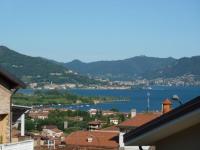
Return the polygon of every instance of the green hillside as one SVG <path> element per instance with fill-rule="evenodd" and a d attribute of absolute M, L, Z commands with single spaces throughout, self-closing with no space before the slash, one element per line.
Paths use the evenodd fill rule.
<path fill-rule="evenodd" d="M 109 78 L 113 80 L 128 80 L 135 79 L 144 76 L 141 76 L 148 72 L 154 72 L 167 66 L 171 66 L 176 60 L 172 58 L 161 58 L 151 57 L 141 56 L 137 56 L 135 57 L 123 60 L 109 61 L 101 61 L 88 63 L 84 63 L 78 60 L 75 60 L 71 62 L 65 64 L 66 67 L 76 71 L 82 74 L 88 74 L 92 76 L 97 76 L 107 78 Z"/>
<path fill-rule="evenodd" d="M 200 56 L 188 57 L 181 58 L 179 59 L 175 59 L 171 57 L 167 58 L 161 58 L 142 56 L 138 56 L 127 59 L 112 61 L 100 61 L 88 63 L 85 63 L 78 60 L 75 60 L 71 62 L 67 63 L 63 65 L 68 68 L 76 71 L 82 74 L 93 76 L 98 76 L 104 78 L 108 78 L 112 80 L 129 80 L 141 78 L 154 79 L 160 77 L 164 78 L 168 78 L 180 76 L 187 74 L 200 75 L 200 68 L 199 70 L 200 62 Z"/>
<path fill-rule="evenodd" d="M 64 83 L 68 82 L 69 83 L 79 83 L 87 85 L 87 84 L 98 83 L 97 81 L 89 78 L 88 77 L 77 74 L 70 71 L 58 63 L 55 62 L 50 60 L 39 57 L 33 57 L 24 55 L 16 52 L 4 46 L 0 46 L 0 65 L 4 67 L 4 68 L 12 73 L 24 81 L 29 83 L 32 82 L 36 82 L 40 83 L 45 82 Z"/>

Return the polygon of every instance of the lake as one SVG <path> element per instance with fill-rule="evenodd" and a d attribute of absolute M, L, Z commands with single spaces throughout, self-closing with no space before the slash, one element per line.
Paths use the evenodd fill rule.
<path fill-rule="evenodd" d="M 93 90 L 81 89 L 77 89 L 67 90 L 75 94 L 81 95 L 84 96 L 105 96 L 126 97 L 130 97 L 130 101 L 122 101 L 106 103 L 97 104 L 89 105 L 80 105 L 60 106 L 57 107 L 61 107 L 74 109 L 89 110 L 87 109 L 94 108 L 104 110 L 108 110 L 112 108 L 115 108 L 123 112 L 128 112 L 133 108 L 135 108 L 138 112 L 145 111 L 147 108 L 147 94 L 149 91 L 150 95 L 150 110 L 155 111 L 160 111 L 161 109 L 161 105 L 163 100 L 167 98 L 171 98 L 174 94 L 178 95 L 183 103 L 184 103 L 200 95 L 200 87 L 153 87 L 152 90 L 141 90 L 143 89 L 137 90 L 132 89 L 130 90 Z M 30 94 L 34 91 L 27 89 L 24 90 L 20 90 L 19 92 Z M 179 105 L 177 102 L 173 102 L 173 107 L 177 107 Z"/>

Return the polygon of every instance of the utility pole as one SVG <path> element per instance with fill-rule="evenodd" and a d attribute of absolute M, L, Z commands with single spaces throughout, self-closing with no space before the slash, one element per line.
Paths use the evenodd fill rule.
<path fill-rule="evenodd" d="M 150 99 L 149 96 L 150 98 L 150 93 L 148 91 L 147 94 L 147 112 L 149 112 L 150 106 Z"/>

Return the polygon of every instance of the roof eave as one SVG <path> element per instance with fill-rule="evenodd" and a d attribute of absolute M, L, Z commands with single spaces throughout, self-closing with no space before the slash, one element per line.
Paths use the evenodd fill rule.
<path fill-rule="evenodd" d="M 198 109 L 194 111 L 173 121 L 163 125 L 150 131 L 140 135 L 126 142 L 125 141 L 125 145 L 129 146 L 130 145 L 152 145 L 157 141 L 181 131 L 197 124 L 200 123 L 200 109 Z"/>
<path fill-rule="evenodd" d="M 129 145 L 130 143 L 135 144 L 136 144 L 140 141 L 137 140 L 144 136 L 146 137 L 148 134 L 149 138 L 152 138 L 149 133 L 154 133 L 154 131 L 158 132 L 158 130 L 161 130 L 161 127 L 165 127 L 174 123 L 177 123 L 177 121 L 180 121 L 187 117 L 188 115 L 194 115 L 196 111 L 200 111 L 200 96 L 186 103 L 171 111 L 149 122 L 131 131 L 124 135 L 124 139 L 125 143 Z M 190 117 L 186 122 L 187 122 L 192 119 L 195 118 L 194 116 Z M 199 119 L 198 121 L 200 122 L 200 118 L 197 117 L 195 117 Z M 198 116 L 200 117 L 200 115 Z M 183 119 L 181 119 L 182 117 Z M 167 127 L 166 129 L 168 129 Z M 159 133 L 160 135 L 160 132 Z"/>
<path fill-rule="evenodd" d="M 13 85 L 12 87 L 16 89 L 22 88 L 26 88 L 26 84 L 20 80 L 12 74 L 11 73 L 7 71 L 3 68 L 0 66 L 0 75 L 4 77 L 6 79 L 10 81 Z"/>

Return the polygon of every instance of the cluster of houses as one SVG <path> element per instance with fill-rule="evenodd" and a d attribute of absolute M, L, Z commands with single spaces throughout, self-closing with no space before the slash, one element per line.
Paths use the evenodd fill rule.
<path fill-rule="evenodd" d="M 45 108 L 43 109 L 31 109 L 28 114 L 28 116 L 34 120 L 37 119 L 42 119 L 43 120 L 48 118 L 49 112 L 53 110 L 54 109 L 49 108 Z"/>
<path fill-rule="evenodd" d="M 171 108 L 172 103 L 169 99 L 165 99 L 162 104 L 162 112 L 137 113 L 133 110 L 131 114 L 131 119 L 125 121 L 117 125 L 103 129 L 95 129 L 88 131 L 80 131 L 74 132 L 65 138 L 65 141 L 68 147 L 72 149 L 79 149 L 98 150 L 102 149 L 107 150 L 146 150 L 179 150 L 177 149 L 186 150 L 198 150 L 200 145 L 199 141 L 200 137 L 200 97 L 198 97 L 174 109 Z M 96 122 L 91 125 L 97 126 Z"/>
<path fill-rule="evenodd" d="M 162 104 L 162 108 L 160 112 L 152 112 L 138 113 L 133 109 L 131 112 L 131 118 L 125 121 L 120 123 L 114 118 L 109 121 L 113 123 L 113 126 L 102 129 L 102 122 L 98 120 L 93 121 L 89 123 L 89 130 L 83 131 L 76 131 L 66 136 L 63 132 L 53 125 L 43 125 L 41 134 L 29 135 L 25 133 L 25 115 L 28 111 L 31 117 L 37 119 L 44 119 L 47 117 L 50 110 L 33 110 L 29 107 L 23 106 L 12 105 L 12 95 L 20 88 L 25 87 L 24 83 L 17 79 L 12 75 L 1 68 L 0 69 L 0 150 L 15 150 L 52 149 L 75 150 L 179 150 L 177 149 L 186 150 L 196 150 L 200 149 L 200 97 L 198 97 L 185 103 L 174 109 L 172 109 L 172 101 L 168 99 L 164 100 Z M 15 126 L 20 119 L 20 132 Z M 108 116 L 114 112 L 108 111 L 103 113 Z M 91 110 L 91 115 L 95 115 L 95 110 Z"/>

